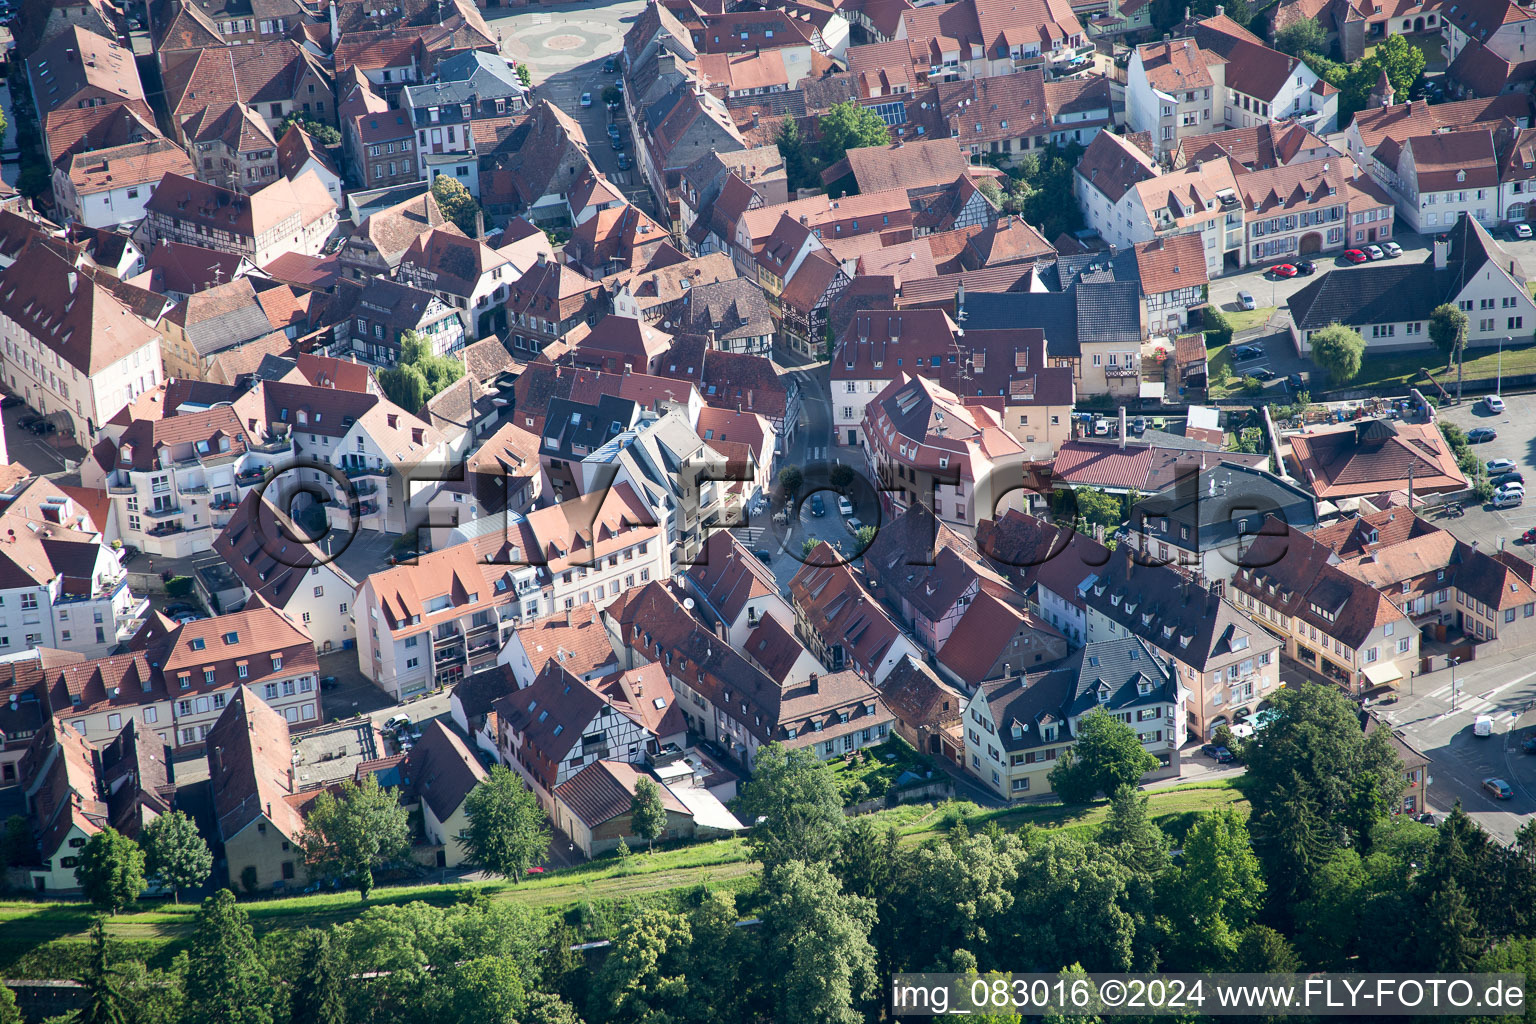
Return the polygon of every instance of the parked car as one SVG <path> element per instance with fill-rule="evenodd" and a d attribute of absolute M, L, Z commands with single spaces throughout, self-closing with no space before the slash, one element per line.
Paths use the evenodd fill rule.
<path fill-rule="evenodd" d="M 610 122 L 606 127 L 606 133 L 610 139 L 617 139 L 622 137 L 622 133 L 617 124 Z"/>
<path fill-rule="evenodd" d="M 34 434 L 43 435 L 51 434 L 57 430 L 57 425 L 49 420 L 39 419 L 28 426 L 28 430 Z"/>
<path fill-rule="evenodd" d="M 1381 244 L 1382 249 L 1388 258 L 1395 258 L 1401 256 L 1403 251 L 1400 245 L 1394 241 L 1387 241 Z"/>
<path fill-rule="evenodd" d="M 1367 245 L 1364 250 L 1370 260 L 1375 261 L 1387 258 L 1385 253 L 1378 245 Z"/>
<path fill-rule="evenodd" d="M 1358 264 L 1366 262 L 1371 258 L 1363 251 L 1358 249 L 1349 249 L 1342 254 L 1342 258 L 1352 264 Z"/>
<path fill-rule="evenodd" d="M 765 565 L 771 565 L 772 557 L 771 552 L 765 549 L 756 549 L 753 553 L 756 558 Z"/>
<path fill-rule="evenodd" d="M 1246 291 L 1239 291 L 1237 296 L 1240 307 L 1244 310 L 1256 310 L 1256 301 L 1253 295 Z"/>
<path fill-rule="evenodd" d="M 1261 381 L 1269 381 L 1274 379 L 1278 376 L 1275 371 L 1266 367 L 1253 370 L 1249 375 Z"/>
<path fill-rule="evenodd" d="M 1524 753 L 1529 754 L 1536 754 L 1536 734 L 1525 738 L 1521 743 L 1521 748 Z"/>
<path fill-rule="evenodd" d="M 1495 429 L 1490 427 L 1478 427 L 1468 432 L 1466 436 L 1469 443 L 1480 443 L 1492 440 L 1497 437 L 1497 433 Z"/>
<path fill-rule="evenodd" d="M 593 98 L 591 92 L 583 92 L 580 97 L 580 106 L 583 108 L 590 108 L 593 104 Z"/>
<path fill-rule="evenodd" d="M 1491 459 L 1485 463 L 1485 470 L 1490 475 L 1494 475 L 1509 472 L 1514 470 L 1518 467 L 1513 460 L 1507 458 Z"/>
<path fill-rule="evenodd" d="M 411 719 L 409 715 L 401 713 L 393 716 L 384 722 L 383 729 L 390 731 L 394 731 L 411 725 Z"/>
<path fill-rule="evenodd" d="M 1498 492 L 1492 498 L 1490 504 L 1496 510 L 1518 507 L 1523 504 L 1523 492 Z"/>
<path fill-rule="evenodd" d="M 825 502 L 822 493 L 818 492 L 811 496 L 809 503 L 810 509 L 813 516 L 818 517 L 824 516 L 826 511 Z"/>
<path fill-rule="evenodd" d="M 1295 265 L 1298 275 L 1303 276 L 1309 276 L 1315 273 L 1316 269 L 1315 263 L 1309 260 L 1300 260 Z"/>
<path fill-rule="evenodd" d="M 850 517 L 844 522 L 850 533 L 856 536 L 864 525 L 860 519 L 856 517 Z"/>
<path fill-rule="evenodd" d="M 1292 373 L 1287 376 L 1286 383 L 1289 388 L 1294 391 L 1299 391 L 1305 389 L 1305 383 L 1301 373 Z"/>
<path fill-rule="evenodd" d="M 1528 544 L 1536 543 L 1536 527 L 1527 529 L 1518 539 L 1518 542 Z"/>
<path fill-rule="evenodd" d="M 1101 436 L 1107 436 L 1109 432 L 1109 424 L 1108 420 L 1102 417 L 1096 417 L 1093 423 L 1093 434 Z"/>
<path fill-rule="evenodd" d="M 845 496 L 839 496 L 837 500 L 838 509 L 840 514 L 845 517 L 851 517 L 854 513 L 854 507 L 851 501 Z"/>
<path fill-rule="evenodd" d="M 1524 491 L 1523 483 L 1509 483 L 1497 489 L 1494 493 L 1495 500 L 1501 496 L 1512 495 L 1518 495 L 1523 497 Z"/>
<path fill-rule="evenodd" d="M 617 73 L 617 65 L 615 59 L 611 57 L 603 63 L 603 72 L 606 74 L 613 74 Z"/>
<path fill-rule="evenodd" d="M 1515 224 L 1513 229 L 1513 233 L 1516 238 L 1523 239 L 1530 239 L 1533 235 L 1532 227 L 1526 223 Z"/>
<path fill-rule="evenodd" d="M 1277 278 L 1292 278 L 1298 275 L 1298 271 L 1295 265 L 1288 264 L 1280 264 L 1272 267 L 1270 273 Z"/>
<path fill-rule="evenodd" d="M 612 149 L 621 153 L 626 149 L 626 143 L 622 136 L 610 136 L 610 144 Z"/>
<path fill-rule="evenodd" d="M 617 160 L 617 164 L 618 170 L 623 171 L 629 170 L 632 166 L 631 160 L 627 153 L 619 152 Z"/>
<path fill-rule="evenodd" d="M 1201 747 L 1201 752 L 1215 761 L 1220 764 L 1226 764 L 1235 761 L 1235 757 L 1227 747 L 1223 746 L 1217 746 L 1213 744 L 1207 744 Z"/>
<path fill-rule="evenodd" d="M 1233 357 L 1235 361 L 1242 361 L 1260 358 L 1264 356 L 1264 351 L 1261 347 L 1252 345 L 1238 345 L 1233 352 Z"/>
<path fill-rule="evenodd" d="M 1137 436 L 1142 436 L 1147 428 L 1147 421 L 1145 417 L 1141 416 L 1136 416 L 1132 422 L 1131 428 L 1133 433 Z"/>
<path fill-rule="evenodd" d="M 1431 812 L 1424 812 L 1417 816 L 1415 820 L 1420 823 L 1433 827 L 1437 827 L 1439 823 L 1439 819 L 1437 815 Z"/>
<path fill-rule="evenodd" d="M 1523 484 L 1523 474 L 1519 471 L 1511 471 L 1499 475 L 1493 478 L 1491 482 L 1497 487 L 1512 483 L 1516 483 Z"/>
<path fill-rule="evenodd" d="M 1494 413 L 1501 413 L 1505 411 L 1506 407 L 1505 403 L 1501 396 L 1496 394 L 1490 394 L 1483 399 L 1483 404 L 1488 411 Z"/>
<path fill-rule="evenodd" d="M 1496 800 L 1508 800 L 1513 798 L 1513 792 L 1511 786 L 1504 780 L 1496 777 L 1482 779 L 1482 788 Z"/>
<path fill-rule="evenodd" d="M 2 399 L 0 399 L 0 409 L 12 408 L 24 404 L 24 400 L 20 397 L 15 395 L 7 395 Z"/>

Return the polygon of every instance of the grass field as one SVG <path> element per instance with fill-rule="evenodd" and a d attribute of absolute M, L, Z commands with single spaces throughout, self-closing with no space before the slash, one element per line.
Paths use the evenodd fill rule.
<path fill-rule="evenodd" d="M 469 893 L 518 902 L 547 913 L 559 912 L 584 904 L 660 899 L 697 886 L 744 891 L 754 887 L 758 866 L 751 862 L 743 839 L 729 839 L 634 855 L 625 866 L 611 857 L 515 885 L 498 882 L 380 888 L 364 903 L 355 892 L 336 892 L 245 902 L 257 934 L 331 925 L 352 919 L 369 907 L 416 902 L 450 905 Z M 75 902 L 0 901 L 0 978 L 69 978 L 79 973 L 87 947 L 87 933 L 94 915 L 86 904 Z M 1108 813 L 1103 801 L 1082 809 L 1049 804 L 988 810 L 967 802 L 902 806 L 875 813 L 878 822 L 897 828 L 904 844 L 914 844 L 944 833 L 962 821 L 974 832 L 994 822 L 1008 831 L 1030 826 L 1091 837 Z M 108 919 L 108 934 L 128 952 L 158 967 L 169 963 L 192 930 L 197 906 L 161 904 Z M 1240 790 L 1228 779 L 1148 793 L 1152 818 L 1178 842 L 1199 814 L 1221 806 L 1247 807 Z"/>
<path fill-rule="evenodd" d="M 1441 383 L 1453 390 L 1456 373 L 1454 365 L 1446 373 L 1444 356 L 1438 349 L 1400 355 L 1368 357 L 1364 360 L 1361 371 L 1352 386 L 1391 387 L 1423 382 L 1419 370 L 1427 368 L 1436 374 Z M 1465 380 L 1494 379 L 1500 373 L 1500 359 L 1497 349 L 1489 351 L 1468 348 L 1464 368 Z M 1520 346 L 1505 346 L 1502 355 L 1502 372 L 1505 376 L 1536 374 L 1536 343 Z"/>

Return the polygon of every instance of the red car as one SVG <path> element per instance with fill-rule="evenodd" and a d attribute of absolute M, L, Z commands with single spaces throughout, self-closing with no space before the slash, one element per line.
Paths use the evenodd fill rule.
<path fill-rule="evenodd" d="M 1536 543 L 1536 528 L 1531 528 L 1524 532 L 1520 537 L 1520 541 L 1527 544 L 1531 544 Z"/>
<path fill-rule="evenodd" d="M 1369 257 L 1366 253 L 1358 249 L 1350 249 L 1343 252 L 1343 257 L 1349 262 L 1353 264 L 1360 264 L 1368 261 Z"/>
<path fill-rule="evenodd" d="M 1289 264 L 1281 264 L 1271 268 L 1271 273 L 1278 278 L 1292 278 L 1296 276 L 1298 272 L 1297 268 L 1293 265 Z"/>

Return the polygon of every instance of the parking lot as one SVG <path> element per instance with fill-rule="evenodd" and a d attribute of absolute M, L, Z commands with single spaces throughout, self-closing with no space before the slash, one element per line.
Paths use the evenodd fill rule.
<path fill-rule="evenodd" d="M 1483 462 L 1503 458 L 1513 461 L 1518 469 L 1536 481 L 1536 402 L 1509 398 L 1502 413 L 1491 413 L 1483 401 L 1467 401 L 1458 407 L 1440 410 L 1440 417 L 1468 432 L 1479 427 L 1492 427 L 1499 435 L 1493 440 L 1473 445 L 1472 449 Z M 1457 519 L 1444 518 L 1436 521 L 1467 542 L 1477 541 L 1482 550 L 1495 550 L 1502 544 L 1515 544 L 1525 531 L 1536 526 L 1536 501 L 1527 501 L 1523 506 L 1496 511 L 1490 507 L 1468 504 L 1464 515 Z"/>

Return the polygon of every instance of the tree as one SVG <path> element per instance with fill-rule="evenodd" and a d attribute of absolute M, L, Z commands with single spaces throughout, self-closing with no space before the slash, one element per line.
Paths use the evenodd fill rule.
<path fill-rule="evenodd" d="M 430 188 L 444 216 L 455 224 L 466 235 L 472 238 L 478 237 L 477 215 L 480 211 L 480 206 L 466 186 L 451 176 L 438 174 Z"/>
<path fill-rule="evenodd" d="M 645 909 L 635 915 L 614 942 L 610 953 L 602 968 L 599 984 L 607 1019 L 646 1024 L 664 1024 L 689 1018 L 690 990 L 687 955 L 692 939 L 689 921 L 680 915 L 657 909 Z"/>
<path fill-rule="evenodd" d="M 1070 514 L 1075 501 L 1076 515 L 1089 525 L 1103 526 L 1107 530 L 1117 528 L 1125 521 L 1120 498 L 1097 488 L 1078 488 L 1068 491 L 1064 490 L 1059 492 L 1063 510 Z"/>
<path fill-rule="evenodd" d="M 1326 34 L 1316 19 L 1308 17 L 1290 22 L 1275 33 L 1275 48 L 1283 52 L 1296 56 L 1306 53 L 1323 53 L 1326 47 Z"/>
<path fill-rule="evenodd" d="M 1418 950 L 1416 961 L 1426 969 L 1450 972 L 1466 972 L 1487 947 L 1479 922 L 1460 886 L 1451 880 L 1432 896 L 1418 922 Z"/>
<path fill-rule="evenodd" d="M 1235 950 L 1238 934 L 1251 923 L 1261 904 L 1266 886 L 1243 819 L 1232 807 L 1223 807 L 1199 817 L 1186 836 L 1179 873 L 1170 888 L 1175 928 L 1182 930 L 1183 945 L 1190 956 L 1210 957 L 1207 966 L 1219 968 Z"/>
<path fill-rule="evenodd" d="M 876 979 L 874 950 L 868 938 L 877 915 L 873 901 L 844 893 L 824 863 L 789 862 L 773 867 L 764 878 L 763 937 L 760 953 L 765 977 L 772 979 L 768 994 L 773 1010 L 768 1019 L 816 1024 L 859 1024 L 867 1018 L 858 1009 L 873 993 Z"/>
<path fill-rule="evenodd" d="M 1361 64 L 1368 66 L 1373 88 L 1380 71 L 1385 71 L 1395 94 L 1404 98 L 1423 72 L 1426 62 L 1426 56 L 1423 50 L 1409 42 L 1405 35 L 1389 34 L 1376 47 L 1370 58 Z"/>
<path fill-rule="evenodd" d="M 86 991 L 86 1000 L 75 1016 L 75 1024 L 125 1024 L 129 1016 L 121 983 L 120 973 L 109 964 L 104 918 L 97 917 L 93 923 L 91 952 L 85 973 L 77 981 Z"/>
<path fill-rule="evenodd" d="M 174 811 L 150 822 L 143 830 L 146 872 L 163 886 L 172 890 L 175 902 L 179 903 L 180 892 L 184 889 L 201 887 L 207 880 L 212 870 L 212 855 L 191 818 L 181 811 Z"/>
<path fill-rule="evenodd" d="M 1149 799 L 1131 785 L 1117 787 L 1112 793 L 1108 817 L 1097 837 L 1098 844 L 1123 864 L 1148 879 L 1157 879 L 1171 866 L 1170 843 L 1163 831 L 1152 821 L 1148 812 Z"/>
<path fill-rule="evenodd" d="M 9 986 L 0 983 L 0 1024 L 23 1024 L 15 999 L 14 993 Z"/>
<path fill-rule="evenodd" d="M 0 862 L 9 867 L 17 866 L 29 861 L 34 854 L 35 847 L 27 819 L 21 815 L 12 815 L 5 820 L 3 834 L 0 838 Z"/>
<path fill-rule="evenodd" d="M 740 794 L 740 805 L 747 821 L 754 821 L 748 840 L 754 857 L 770 868 L 794 859 L 814 863 L 827 861 L 837 848 L 846 822 L 837 785 L 828 766 L 808 748 L 787 750 L 776 741 L 758 750 L 752 777 Z"/>
<path fill-rule="evenodd" d="M 314 802 L 299 840 L 311 868 L 321 875 L 344 878 L 357 887 L 362 898 L 366 899 L 373 886 L 373 868 L 403 857 L 409 850 L 411 835 L 408 813 L 400 803 L 394 790 L 381 787 L 376 775 L 366 774 L 361 784 L 345 780 L 339 798 L 326 790 Z"/>
<path fill-rule="evenodd" d="M 784 466 L 779 472 L 778 481 L 780 485 L 788 495 L 793 496 L 797 495 L 804 481 L 803 473 L 798 466 L 792 464 Z"/>
<path fill-rule="evenodd" d="M 872 108 L 860 106 L 850 100 L 835 104 L 820 117 L 818 125 L 821 137 L 821 159 L 826 166 L 842 160 L 848 149 L 888 145 L 890 141 L 889 130 L 882 118 Z"/>
<path fill-rule="evenodd" d="M 1267 925 L 1254 924 L 1244 930 L 1238 942 L 1229 967 L 1233 972 L 1294 974 L 1299 968 L 1299 959 L 1284 935 Z"/>
<path fill-rule="evenodd" d="M 515 1024 L 527 998 L 527 987 L 516 960 L 512 956 L 494 954 L 470 959 L 454 967 L 445 986 L 447 996 L 444 1015 L 448 1024 Z"/>
<path fill-rule="evenodd" d="M 837 490 L 845 493 L 855 479 L 855 473 L 851 466 L 841 462 L 837 462 L 828 470 L 828 482 Z"/>
<path fill-rule="evenodd" d="M 290 996 L 290 1018 L 293 1024 L 345 1024 L 346 1017 L 342 992 L 346 970 L 336 956 L 327 931 L 311 930 L 302 937 L 300 954 Z"/>
<path fill-rule="evenodd" d="M 75 874 L 85 896 L 94 905 L 115 914 L 136 900 L 145 887 L 144 854 L 136 842 L 108 827 L 90 837 L 81 853 Z"/>
<path fill-rule="evenodd" d="M 1366 343 L 1357 331 L 1338 323 L 1333 323 L 1313 333 L 1311 341 L 1312 358 L 1319 366 L 1328 371 L 1334 383 L 1343 385 L 1354 379 L 1360 371 Z"/>
<path fill-rule="evenodd" d="M 187 1003 L 186 1024 L 272 1024 L 271 1003 L 274 993 L 267 966 L 259 951 L 247 914 L 237 903 L 233 893 L 225 888 L 205 900 L 198 914 L 190 947 L 185 986 Z"/>
<path fill-rule="evenodd" d="M 1436 307 L 1432 311 L 1428 326 L 1428 332 L 1433 343 L 1447 358 L 1447 370 L 1464 345 L 1469 319 L 1466 313 L 1453 303 L 1446 302 Z"/>
<path fill-rule="evenodd" d="M 517 882 L 526 876 L 527 869 L 546 856 L 551 836 L 547 815 L 520 776 L 506 767 L 497 765 L 491 768 L 487 776 L 479 782 L 466 799 L 467 828 L 457 836 L 471 862 L 485 870 Z"/>
<path fill-rule="evenodd" d="M 1285 688 L 1270 698 L 1271 718 L 1247 745 L 1246 792 L 1253 806 L 1248 825 L 1281 919 L 1288 917 L 1292 906 L 1310 895 L 1311 875 L 1340 848 L 1368 849 L 1371 832 L 1397 802 L 1403 786 L 1402 767 L 1384 728 L 1366 735 L 1360 727 L 1356 705 L 1336 688 L 1309 684 Z"/>
<path fill-rule="evenodd" d="M 518 63 L 515 68 L 515 72 L 520 82 L 526 88 L 532 88 L 532 74 L 529 66 L 523 63 Z"/>
<path fill-rule="evenodd" d="M 855 534 L 856 544 L 856 553 L 861 552 L 869 547 L 873 542 L 878 532 L 877 528 L 872 524 L 866 524 L 861 526 Z"/>
<path fill-rule="evenodd" d="M 315 119 L 306 112 L 296 110 L 289 113 L 282 121 L 276 134 L 280 139 L 290 126 L 296 125 L 322 147 L 333 147 L 341 144 L 341 136 L 337 128 Z"/>
<path fill-rule="evenodd" d="M 636 836 L 646 841 L 649 849 L 653 847 L 654 839 L 665 831 L 667 823 L 667 813 L 662 799 L 660 787 L 651 779 L 641 776 L 637 781 L 631 803 L 631 828 Z"/>
<path fill-rule="evenodd" d="M 414 331 L 406 331 L 401 337 L 401 357 L 396 367 L 383 370 L 378 373 L 379 382 L 386 395 L 392 402 L 413 413 L 420 411 L 430 399 L 460 379 L 464 373 L 463 362 L 450 355 L 434 353 L 430 340 Z"/>
<path fill-rule="evenodd" d="M 775 140 L 785 163 L 788 189 L 792 192 L 802 188 L 819 188 L 820 184 L 813 156 L 810 152 L 797 119 L 792 116 L 784 118 Z"/>
<path fill-rule="evenodd" d="M 1121 786 L 1135 786 L 1144 774 L 1156 767 L 1157 759 L 1145 750 L 1131 727 L 1097 708 L 1079 719 L 1077 743 L 1061 757 L 1048 777 L 1052 786 L 1066 803 L 1088 803 L 1100 792 L 1112 793 Z"/>
<path fill-rule="evenodd" d="M 601 97 L 604 103 L 610 106 L 616 106 L 622 102 L 622 93 L 618 87 L 613 85 L 608 85 L 602 90 Z"/>

